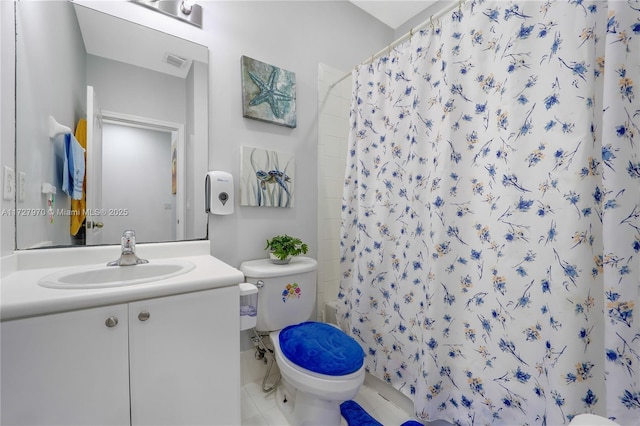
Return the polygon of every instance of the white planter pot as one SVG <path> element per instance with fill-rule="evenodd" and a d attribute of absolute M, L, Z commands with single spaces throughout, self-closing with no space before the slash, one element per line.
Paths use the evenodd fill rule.
<path fill-rule="evenodd" d="M 272 253 L 270 253 L 270 260 L 275 264 L 287 264 L 290 262 L 291 258 L 291 256 L 288 257 L 283 260 L 282 260 L 278 258 Z"/>

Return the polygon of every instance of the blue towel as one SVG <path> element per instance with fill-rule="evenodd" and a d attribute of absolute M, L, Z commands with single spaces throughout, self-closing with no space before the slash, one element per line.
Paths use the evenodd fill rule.
<path fill-rule="evenodd" d="M 64 149 L 64 156 L 63 179 L 62 189 L 66 193 L 73 199 L 78 200 L 82 200 L 85 169 L 84 149 L 72 134 L 65 134 Z"/>
<path fill-rule="evenodd" d="M 347 335 L 338 328 L 325 323 L 315 322 L 306 322 L 286 327 L 280 332 L 279 342 L 284 356 L 292 362 L 301 367 L 320 374 L 339 376 L 350 374 L 356 372 L 363 366 L 364 352 L 358 343 L 351 337 Z"/>

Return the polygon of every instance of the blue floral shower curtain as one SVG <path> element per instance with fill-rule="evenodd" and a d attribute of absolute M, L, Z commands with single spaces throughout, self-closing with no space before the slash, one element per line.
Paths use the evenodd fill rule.
<path fill-rule="evenodd" d="M 417 416 L 424 420 L 444 419 L 457 424 L 567 424 L 575 414 L 590 412 L 616 419 L 620 424 L 637 424 L 640 414 L 640 323 L 637 317 L 640 280 L 640 114 L 640 3 L 636 1 L 570 1 L 470 2 L 354 74 L 350 146 L 343 204 L 341 278 L 338 320 L 365 348 L 367 370 L 412 398 Z"/>

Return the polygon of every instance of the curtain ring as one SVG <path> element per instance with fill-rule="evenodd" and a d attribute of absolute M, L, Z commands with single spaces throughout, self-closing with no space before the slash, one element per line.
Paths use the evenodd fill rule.
<path fill-rule="evenodd" d="M 432 31 L 434 30 L 433 17 L 433 15 L 431 15 L 430 18 L 430 26 Z"/>
<path fill-rule="evenodd" d="M 413 28 L 411 28 L 409 32 L 409 39 L 411 40 L 413 36 Z"/>
<path fill-rule="evenodd" d="M 463 2 L 463 0 L 459 0 L 459 5 L 458 9 L 461 14 L 461 12 Z"/>

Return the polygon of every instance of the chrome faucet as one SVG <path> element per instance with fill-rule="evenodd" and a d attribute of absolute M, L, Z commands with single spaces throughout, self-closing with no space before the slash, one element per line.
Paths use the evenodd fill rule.
<path fill-rule="evenodd" d="M 135 232 L 132 230 L 125 230 L 121 238 L 121 255 L 119 259 L 112 261 L 107 263 L 107 266 L 128 266 L 148 263 L 148 260 L 138 258 L 135 252 Z"/>

